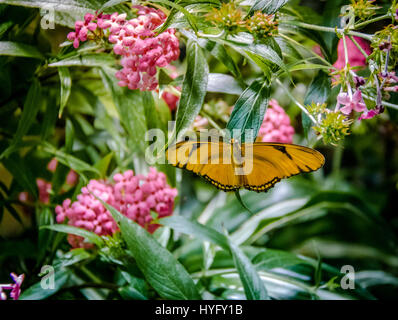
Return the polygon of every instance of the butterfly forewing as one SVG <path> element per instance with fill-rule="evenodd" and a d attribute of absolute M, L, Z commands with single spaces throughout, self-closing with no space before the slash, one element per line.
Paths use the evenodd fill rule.
<path fill-rule="evenodd" d="M 235 144 L 225 143 L 188 141 L 178 143 L 167 150 L 167 160 L 173 165 L 193 172 L 203 177 L 218 188 L 228 192 L 242 188 L 259 192 L 266 191 L 283 178 L 287 178 L 291 176 L 306 172 L 315 171 L 324 165 L 324 157 L 318 151 L 305 147 L 290 144 L 268 143 L 263 143 L 243 144 L 237 148 Z"/>

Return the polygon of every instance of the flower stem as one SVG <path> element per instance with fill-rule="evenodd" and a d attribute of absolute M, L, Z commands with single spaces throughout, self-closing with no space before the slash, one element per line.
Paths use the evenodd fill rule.
<path fill-rule="evenodd" d="M 351 40 L 358 49 L 367 60 L 369 56 L 359 44 L 352 35 L 349 35 L 350 40 Z"/>
<path fill-rule="evenodd" d="M 328 66 L 335 69 L 335 67 L 328 61 L 324 58 L 317 54 L 313 51 L 309 49 L 297 41 L 283 34 L 279 34 L 279 36 L 291 42 L 295 45 L 304 49 L 309 53 L 323 62 Z"/>
<path fill-rule="evenodd" d="M 378 17 L 376 17 L 372 19 L 359 23 L 354 26 L 355 28 L 356 29 L 361 28 L 368 25 L 369 24 L 386 19 L 390 18 L 392 16 L 389 13 Z"/>
<path fill-rule="evenodd" d="M 349 30 L 351 31 L 347 31 L 343 29 L 339 28 L 328 27 L 310 24 L 302 22 L 298 22 L 290 23 L 289 21 L 285 21 L 284 23 L 289 24 L 293 24 L 300 27 L 308 29 L 326 32 L 337 33 L 344 33 L 348 35 L 357 36 L 364 39 L 371 41 L 372 39 L 372 35 L 366 34 L 360 32 Z"/>
<path fill-rule="evenodd" d="M 398 105 L 394 104 L 384 101 L 382 101 L 383 106 L 392 108 L 398 110 Z M 376 99 L 367 95 L 363 93 L 362 92 L 362 96 L 367 99 L 373 101 L 377 102 L 376 101 Z"/>
<path fill-rule="evenodd" d="M 281 87 L 286 93 L 293 102 L 309 117 L 314 124 L 318 124 L 316 120 L 308 111 L 291 93 L 282 83 L 279 79 L 276 79 L 277 84 L 281 86 Z"/>

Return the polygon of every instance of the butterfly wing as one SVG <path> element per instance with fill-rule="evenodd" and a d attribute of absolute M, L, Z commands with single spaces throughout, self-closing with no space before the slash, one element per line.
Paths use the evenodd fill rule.
<path fill-rule="evenodd" d="M 218 188 L 225 191 L 231 191 L 238 190 L 242 185 L 242 181 L 240 177 L 235 175 L 231 155 L 231 144 L 222 143 L 190 141 L 183 141 L 171 146 L 170 146 L 166 152 L 166 156 L 169 163 L 175 166 L 192 172 L 204 178 Z"/>
<path fill-rule="evenodd" d="M 243 187 L 249 190 L 260 192 L 264 192 L 271 188 L 282 179 L 290 177 L 298 174 L 317 170 L 323 166 L 325 160 L 322 154 L 313 149 L 301 146 L 289 144 L 269 143 L 258 142 L 253 144 L 245 144 L 241 146 L 246 158 L 252 154 L 253 156 L 253 165 L 251 169 L 249 168 L 244 176 L 244 183 Z"/>

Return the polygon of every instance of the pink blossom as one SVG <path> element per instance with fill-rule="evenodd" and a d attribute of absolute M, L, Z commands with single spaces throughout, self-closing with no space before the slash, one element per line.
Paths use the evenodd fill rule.
<path fill-rule="evenodd" d="M 367 119 L 370 119 L 374 117 L 379 114 L 379 111 L 375 109 L 371 109 L 371 110 L 366 111 L 362 113 L 362 115 L 358 118 L 359 122 L 361 120 Z"/>
<path fill-rule="evenodd" d="M 57 167 L 58 162 L 56 158 L 52 158 L 50 162 L 47 165 L 47 170 L 49 170 L 51 172 L 55 172 Z"/>
<path fill-rule="evenodd" d="M 363 100 L 362 95 L 360 90 L 358 90 L 351 96 L 350 94 L 343 92 L 338 95 L 337 99 L 338 103 L 343 105 L 345 106 L 340 109 L 342 113 L 348 115 L 354 110 L 358 112 L 362 112 L 366 110 L 366 106 Z"/>
<path fill-rule="evenodd" d="M 208 119 L 200 116 L 197 116 L 194 121 L 193 126 L 194 128 L 200 130 L 198 129 L 202 129 L 208 125 Z"/>
<path fill-rule="evenodd" d="M 294 128 L 291 125 L 290 118 L 276 100 L 272 99 L 269 103 L 269 106 L 264 117 L 264 119 L 259 131 L 258 135 L 262 142 L 266 142 L 293 143 Z"/>
<path fill-rule="evenodd" d="M 0 284 L 0 300 L 5 300 L 7 299 L 7 295 L 5 294 L 4 290 L 11 290 L 10 295 L 10 297 L 14 300 L 18 300 L 20 296 L 21 292 L 21 286 L 25 276 L 24 274 L 18 276 L 17 274 L 13 273 L 10 274 L 10 275 L 14 282 L 13 284 L 6 284 L 4 285 Z"/>
<path fill-rule="evenodd" d="M 396 71 L 391 71 L 393 72 L 383 72 L 378 75 L 385 80 L 385 82 L 389 84 L 398 83 L 398 77 L 395 72 Z"/>
<path fill-rule="evenodd" d="M 52 188 L 52 184 L 41 178 L 37 178 L 36 181 L 39 193 L 39 200 L 41 203 L 48 204 L 50 200 L 50 193 Z"/>
<path fill-rule="evenodd" d="M 366 66 L 366 59 L 361 52 L 351 40 L 346 35 L 346 40 L 348 56 L 348 61 L 351 66 Z M 343 69 L 345 66 L 345 53 L 343 39 L 340 39 L 338 45 L 338 58 L 334 65 L 337 69 Z M 371 48 L 368 42 L 361 38 L 354 36 L 354 38 L 357 42 L 367 54 L 371 54 Z"/>
<path fill-rule="evenodd" d="M 81 40 L 83 42 L 87 40 L 87 36 L 89 31 L 94 32 L 97 28 L 97 24 L 91 21 L 95 20 L 95 16 L 93 14 L 87 13 L 84 18 L 84 21 L 76 21 L 75 24 L 75 32 L 70 32 L 67 36 L 67 38 L 71 41 L 73 41 L 73 44 L 74 48 L 78 48 Z"/>
<path fill-rule="evenodd" d="M 77 201 L 72 203 L 70 199 L 66 199 L 61 206 L 56 206 L 56 219 L 58 223 L 63 223 L 66 221 L 70 225 L 85 229 L 94 232 L 99 235 L 113 235 L 118 229 L 117 225 L 111 215 L 95 196 L 99 197 L 104 201 L 113 206 L 123 214 L 129 218 L 135 221 L 150 232 L 154 232 L 159 226 L 151 223 L 152 221 L 151 211 L 156 212 L 160 218 L 172 214 L 174 204 L 174 200 L 177 195 L 177 190 L 172 188 L 167 184 L 165 175 L 161 172 L 157 172 L 155 168 L 150 168 L 148 176 L 140 175 L 134 175 L 133 171 L 129 170 L 121 174 L 117 174 L 113 177 L 114 183 L 103 181 L 91 180 L 87 186 L 81 189 L 82 193 L 77 196 Z M 89 248 L 92 246 L 84 242 L 83 238 L 69 234 L 68 241 L 73 248 L 82 247 Z"/>
<path fill-rule="evenodd" d="M 398 84 L 397 86 L 387 87 L 384 88 L 384 91 L 391 92 L 398 92 Z"/>
<path fill-rule="evenodd" d="M 77 173 L 73 170 L 70 170 L 67 175 L 66 180 L 66 184 L 70 185 L 68 186 L 72 186 L 76 185 L 77 182 L 79 177 Z"/>

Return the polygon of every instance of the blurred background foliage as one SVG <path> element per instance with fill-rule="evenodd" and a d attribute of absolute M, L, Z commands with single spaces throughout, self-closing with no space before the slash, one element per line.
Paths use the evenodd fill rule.
<path fill-rule="evenodd" d="M 0 154 L 0 282 L 6 282 L 10 272 L 25 273 L 24 299 L 145 299 L 158 297 L 160 293 L 148 284 L 131 256 L 121 263 L 114 252 L 123 247 L 122 240 L 116 237 L 99 250 L 70 249 L 63 234 L 38 227 L 54 223 L 54 208 L 66 198 L 75 196 L 90 178 L 104 178 L 128 169 L 145 172 L 144 152 L 147 145 L 144 135 L 152 119 L 146 117 L 143 93 L 116 86 L 115 59 L 108 54 L 90 54 L 93 44 L 85 43 L 76 51 L 69 45 L 62 45 L 75 21 L 82 18 L 87 11 L 99 9 L 106 1 L 56 1 L 30 1 L 8 0 L 0 2 Z M 300 111 L 275 82 L 271 94 L 287 111 L 295 128 L 294 143 L 313 146 L 325 155 L 326 163 L 323 169 L 312 174 L 301 175 L 279 183 L 267 193 L 242 192 L 242 199 L 255 215 L 246 211 L 232 194 L 226 194 L 187 172 L 164 166 L 158 168 L 167 174 L 169 184 L 179 189 L 174 214 L 222 232 L 227 231 L 232 242 L 240 247 L 255 267 L 271 299 L 391 299 L 397 297 L 398 279 L 398 204 L 398 110 L 390 109 L 380 117 L 355 123 L 351 134 L 337 147 L 326 146 L 303 132 Z M 171 222 L 153 235 L 187 270 L 203 298 L 244 299 L 245 295 L 236 265 L 228 252 L 193 232 L 188 236 Z M 327 26 L 337 26 L 342 0 L 310 1 L 291 0 L 281 12 L 299 12 L 304 22 L 308 16 L 312 23 Z M 292 79 L 281 80 L 297 100 L 304 101 L 317 70 L 302 70 L 291 73 Z M 246 82 L 260 75 L 259 67 L 229 48 L 228 52 L 235 61 Z M 56 289 L 43 291 L 38 284 L 41 266 L 47 264 L 56 266 Z M 57 4 L 55 29 L 40 28 L 40 5 Z M 152 94 L 158 113 L 158 127 L 167 128 L 167 121 L 175 117 L 158 94 Z M 340 289 L 341 269 L 346 264 L 355 268 L 356 290 Z M 37 177 L 52 182 L 50 204 L 45 205 L 38 202 Z M 223 100 L 232 107 L 239 95 L 220 92 L 207 92 L 206 102 Z M 337 59 L 336 48 L 338 39 L 334 34 L 320 32 L 333 62 Z M 231 74 L 230 70 L 206 51 L 210 73 Z M 182 75 L 186 65 L 186 40 L 180 33 L 181 56 L 175 66 Z M 65 188 L 63 183 L 70 167 L 81 176 L 76 187 Z M 314 34 L 296 34 L 295 39 L 310 49 L 317 44 Z M 54 155 L 60 163 L 53 175 L 45 168 Z M 31 202 L 22 204 L 18 199 L 19 192 L 28 191 L 33 197 Z M 119 4 L 105 11 L 129 12 L 128 4 Z M 370 34 L 381 27 L 382 21 L 364 31 Z M 398 95 L 394 94 L 390 102 L 398 104 Z M 388 0 L 377 3 L 387 6 Z M 330 100 L 338 93 L 331 93 Z"/>

